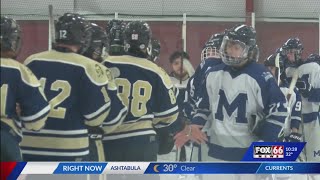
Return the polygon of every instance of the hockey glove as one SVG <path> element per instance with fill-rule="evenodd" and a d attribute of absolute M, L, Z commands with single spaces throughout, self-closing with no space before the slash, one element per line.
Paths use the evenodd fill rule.
<path fill-rule="evenodd" d="M 157 129 L 155 127 L 155 130 L 157 134 L 159 142 L 158 151 L 158 153 L 159 155 L 166 154 L 170 153 L 174 146 L 174 144 L 173 135 L 169 133 L 169 132 L 167 128 L 163 128 Z"/>
<path fill-rule="evenodd" d="M 307 98 L 308 97 L 311 90 L 312 90 L 312 86 L 311 85 L 308 81 L 307 79 L 300 79 L 302 78 L 298 79 L 297 84 L 296 82 L 296 86 L 303 97 Z"/>
<path fill-rule="evenodd" d="M 302 135 L 300 133 L 292 132 L 289 136 L 285 137 L 285 141 L 288 142 L 302 142 Z"/>

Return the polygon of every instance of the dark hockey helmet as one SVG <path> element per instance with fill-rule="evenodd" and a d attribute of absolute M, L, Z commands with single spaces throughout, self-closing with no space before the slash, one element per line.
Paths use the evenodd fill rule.
<path fill-rule="evenodd" d="M 134 56 L 143 57 L 145 58 L 151 55 L 152 48 L 151 45 L 151 38 L 152 34 L 151 30 L 149 26 L 146 22 L 140 21 L 133 21 L 129 23 L 128 23 L 125 29 L 124 34 L 124 39 L 125 51 Z"/>
<path fill-rule="evenodd" d="M 201 53 L 201 62 L 208 58 L 219 58 L 220 56 L 219 51 L 224 35 L 224 33 L 216 33 L 218 34 L 213 34 L 205 44 L 205 45 Z"/>
<path fill-rule="evenodd" d="M 87 49 L 83 54 L 83 55 L 87 57 L 95 60 L 100 61 L 102 60 L 102 56 L 105 50 L 105 48 L 107 41 L 107 36 L 104 29 L 96 24 L 95 23 L 91 23 L 91 27 L 92 35 L 90 45 Z"/>
<path fill-rule="evenodd" d="M 228 30 L 227 31 L 223 39 L 220 49 L 220 54 L 222 58 L 223 61 L 226 65 L 239 67 L 249 61 L 257 61 L 259 56 L 259 49 L 256 43 L 256 31 L 252 27 L 242 24 L 244 25 L 238 25 Z"/>
<path fill-rule="evenodd" d="M 126 24 L 122 20 L 118 20 L 114 19 L 107 23 L 107 25 L 106 29 L 108 37 L 107 50 L 110 55 L 123 55 L 124 53 L 124 38 L 123 34 Z"/>
<path fill-rule="evenodd" d="M 1 25 L 0 23 L 1 29 L 0 41 L 1 47 L 1 51 L 12 51 L 16 53 L 17 54 L 21 46 L 21 32 L 20 27 L 14 19 L 4 16 L 2 16 L 1 19 Z"/>
<path fill-rule="evenodd" d="M 79 14 L 71 13 L 66 13 L 58 19 L 58 21 L 55 26 L 56 42 L 57 43 L 59 43 L 71 45 L 80 45 L 81 49 L 82 52 L 78 52 L 81 54 L 89 47 L 91 40 L 92 32 L 90 23 L 81 16 Z"/>
<path fill-rule="evenodd" d="M 264 61 L 264 65 L 268 67 L 273 67 L 280 68 L 280 78 L 282 81 L 286 81 L 287 78 L 286 78 L 284 62 L 283 58 L 279 55 L 279 67 L 276 66 L 277 62 L 276 63 L 276 58 L 278 53 L 275 53 L 267 57 Z M 275 74 L 276 77 L 278 77 L 278 68 Z"/>
<path fill-rule="evenodd" d="M 319 64 L 320 66 L 320 58 L 319 54 L 310 54 L 307 58 L 307 60 L 305 61 L 311 62 L 315 62 Z"/>
<path fill-rule="evenodd" d="M 290 38 L 284 43 L 281 49 L 282 56 L 283 55 L 287 57 L 285 59 L 288 66 L 297 66 L 302 63 L 302 59 L 303 45 L 299 39 L 300 38 Z M 293 60 L 290 60 L 291 59 Z"/>
<path fill-rule="evenodd" d="M 151 41 L 152 48 L 151 57 L 150 55 L 149 60 L 154 61 L 154 62 L 158 60 L 160 55 L 161 46 L 160 41 L 154 38 L 152 38 Z"/>

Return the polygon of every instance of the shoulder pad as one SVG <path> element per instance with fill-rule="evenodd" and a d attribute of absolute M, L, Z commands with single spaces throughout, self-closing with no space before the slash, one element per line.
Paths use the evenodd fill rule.
<path fill-rule="evenodd" d="M 25 83 L 33 87 L 39 87 L 40 85 L 40 83 L 37 78 L 32 72 L 29 68 L 15 60 L 11 59 L 1 59 L 1 66 L 4 66 L 18 70 L 20 74 L 21 80 Z"/>

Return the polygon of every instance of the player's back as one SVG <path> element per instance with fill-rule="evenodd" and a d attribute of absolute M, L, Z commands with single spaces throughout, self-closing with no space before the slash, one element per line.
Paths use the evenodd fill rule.
<path fill-rule="evenodd" d="M 149 60 L 126 55 L 124 56 L 115 56 L 109 57 L 102 63 L 110 69 L 115 79 L 122 101 L 128 106 L 128 114 L 123 123 L 112 133 L 107 135 L 103 140 L 110 140 L 120 138 L 151 134 L 156 134 L 152 127 L 164 127 L 169 125 L 176 120 L 178 110 L 171 80 L 164 70 Z"/>
<path fill-rule="evenodd" d="M 309 82 L 312 86 L 314 88 L 320 88 L 320 80 L 319 82 L 320 76 L 320 65 L 315 62 L 309 61 L 308 61 L 303 64 L 298 67 L 299 68 L 290 67 L 286 69 L 286 74 L 288 78 L 288 80 L 290 83 L 295 71 L 299 72 L 298 73 L 298 77 L 303 80 Z M 301 111 L 303 117 L 304 123 L 308 123 L 317 119 L 319 115 L 319 108 L 318 95 L 315 95 L 315 100 L 312 95 L 309 95 L 309 97 L 303 97 L 301 94 L 302 103 L 302 107 L 303 107 Z"/>
<path fill-rule="evenodd" d="M 38 130 L 43 127 L 49 111 L 50 107 L 40 89 L 40 84 L 39 82 L 29 69 L 20 63 L 12 59 L 5 58 L 1 58 L 1 81 L 0 79 L 1 87 L 1 130 L 6 130 L 9 132 L 13 131 L 18 141 L 20 141 L 22 136 L 21 132 L 22 124 L 28 129 L 33 130 Z M 20 118 L 19 118 L 16 109 L 17 102 L 20 105 L 22 110 Z M 30 96 L 31 93 L 34 96 Z"/>
<path fill-rule="evenodd" d="M 80 55 L 73 53 L 66 53 L 53 50 L 32 55 L 24 62 L 34 73 L 39 78 L 45 93 L 52 107 L 47 123 L 43 130 L 36 132 L 24 132 L 25 138 L 21 145 L 24 154 L 35 155 L 40 155 L 52 157 L 57 156 L 83 156 L 88 154 L 88 132 L 85 123 L 94 126 L 99 126 L 103 121 L 105 117 L 101 119 L 100 114 L 105 112 L 109 109 L 107 101 L 99 96 L 94 96 L 94 94 L 106 92 L 101 86 L 109 83 L 104 74 L 105 68 L 94 61 Z"/>

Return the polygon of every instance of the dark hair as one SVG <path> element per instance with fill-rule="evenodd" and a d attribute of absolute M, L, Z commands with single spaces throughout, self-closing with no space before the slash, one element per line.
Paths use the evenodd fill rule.
<path fill-rule="evenodd" d="M 189 60 L 190 58 L 187 52 L 175 51 L 175 52 L 171 54 L 169 60 L 171 64 L 172 64 L 175 59 L 180 58 L 181 58 L 181 57 Z"/>

